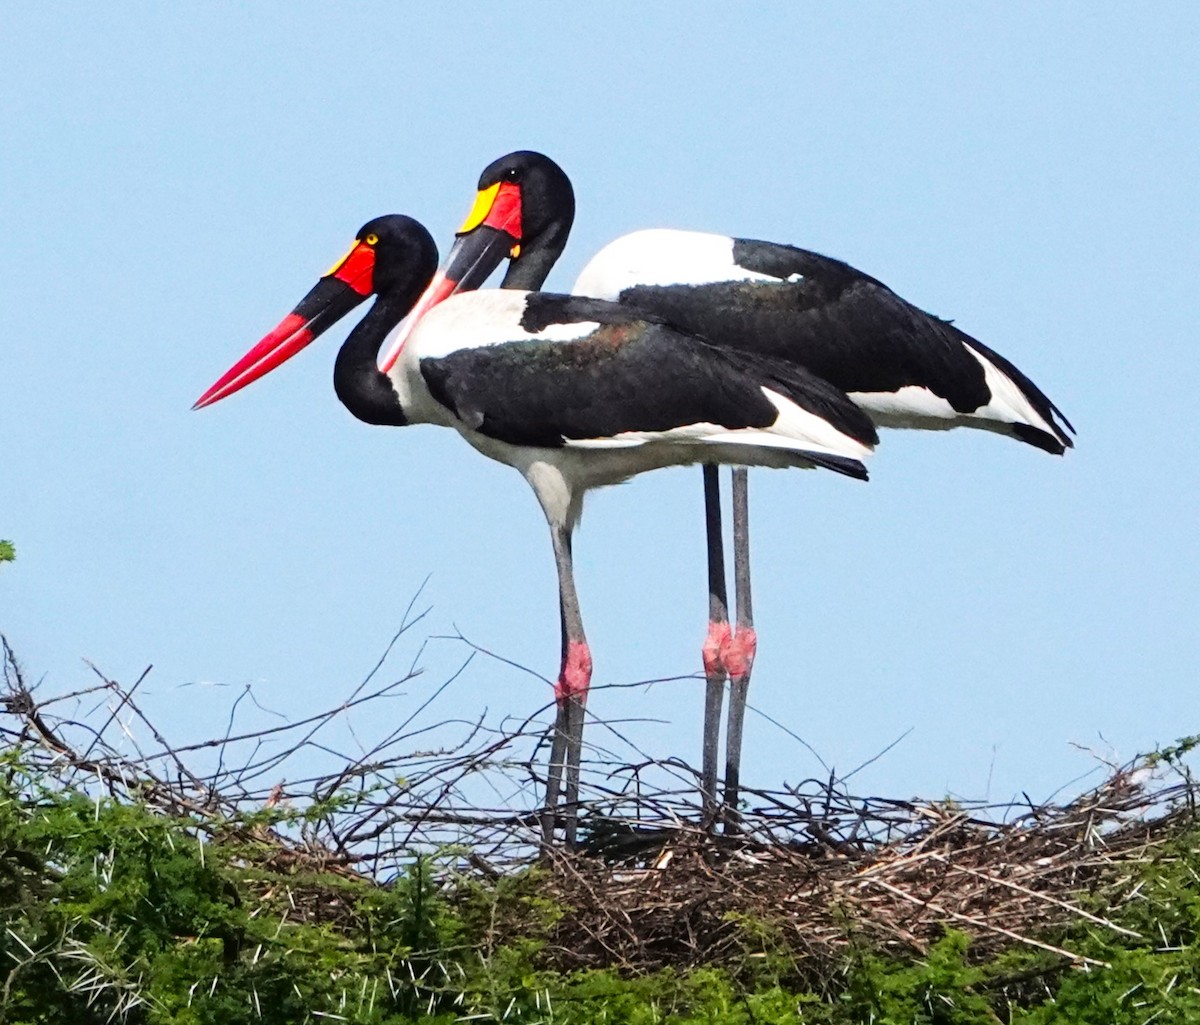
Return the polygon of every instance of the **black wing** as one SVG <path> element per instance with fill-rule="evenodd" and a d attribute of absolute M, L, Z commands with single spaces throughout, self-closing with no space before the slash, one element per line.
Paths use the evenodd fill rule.
<path fill-rule="evenodd" d="M 657 432 L 698 423 L 714 423 L 729 429 L 770 427 L 779 412 L 761 391 L 766 385 L 866 446 L 878 440 L 872 423 L 842 392 L 804 369 L 769 357 L 720 349 L 666 325 L 641 318 L 618 305 L 595 300 L 539 294 L 531 298 L 521 325 L 533 331 L 555 323 L 594 321 L 601 325 L 582 339 L 560 342 L 533 340 L 459 350 L 444 357 L 422 359 L 419 367 L 432 395 L 469 426 L 485 435 L 518 445 L 557 447 L 568 441 L 611 437 L 626 432 Z"/>
<path fill-rule="evenodd" d="M 1058 415 L 1069 429 L 1069 423 L 1043 393 L 1013 365 L 947 322 L 910 304 L 879 281 L 841 261 L 798 248 L 767 242 L 739 239 L 734 241 L 733 262 L 746 269 L 775 277 L 777 282 L 718 282 L 703 285 L 636 286 L 621 293 L 621 301 L 719 344 L 799 362 L 845 392 L 895 392 L 908 385 L 923 387 L 946 400 L 959 413 L 969 413 L 987 404 L 991 396 L 982 366 L 963 345 L 965 341 L 1009 375 L 1048 424 Z"/>

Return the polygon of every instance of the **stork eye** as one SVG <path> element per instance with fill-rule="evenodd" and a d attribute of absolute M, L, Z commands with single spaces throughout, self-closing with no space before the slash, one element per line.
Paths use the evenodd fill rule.
<path fill-rule="evenodd" d="M 364 241 L 369 245 L 373 246 L 377 244 L 379 240 L 378 234 L 373 233 L 369 233 L 366 237 Z"/>

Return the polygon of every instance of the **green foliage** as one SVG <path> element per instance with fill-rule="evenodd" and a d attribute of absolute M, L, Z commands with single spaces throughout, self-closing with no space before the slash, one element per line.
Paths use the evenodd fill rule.
<path fill-rule="evenodd" d="M 0 540 L 0 563 L 11 561 L 15 558 L 15 549 L 12 542 L 7 540 Z"/>
<path fill-rule="evenodd" d="M 435 967 L 435 954 L 453 940 L 455 929 L 435 897 L 428 867 L 418 860 L 407 879 L 387 890 L 355 880 L 266 872 L 243 859 L 238 845 L 202 844 L 192 823 L 110 800 L 47 792 L 12 766 L 0 791 L 0 958 L 9 973 L 0 1000 L 0 1022 L 103 1022 L 120 1016 L 130 1021 L 191 1023 L 300 1022 L 316 1011 L 364 1022 L 439 1021 L 442 1005 L 451 1003 L 445 970 Z M 335 899 L 348 918 L 343 929 L 322 921 L 289 921 L 288 908 L 296 893 Z M 262 900 L 264 885 L 282 890 L 275 905 Z"/>
<path fill-rule="evenodd" d="M 1200 736 L 1190 735 L 1179 739 L 1173 744 L 1161 749 L 1149 756 L 1148 764 L 1152 766 L 1160 762 L 1165 763 L 1181 770 L 1187 769 L 1183 761 L 1184 757 L 1200 746 Z"/>
<path fill-rule="evenodd" d="M 685 968 L 632 977 L 613 970 L 560 973 L 549 970 L 556 924 L 571 911 L 548 901 L 541 869 L 493 880 L 457 879 L 448 898 L 445 873 L 433 858 L 414 858 L 404 875 L 385 887 L 346 874 L 307 872 L 264 857 L 267 817 L 232 824 L 220 839 L 205 837 L 195 821 L 161 816 L 141 806 L 45 785 L 10 755 L 0 758 L 0 1023 L 125 1022 L 153 1025 L 227 1025 L 341 1021 L 371 1025 L 443 1025 L 462 1020 L 534 1025 L 892 1025 L 1105 1025 L 1200 1021 L 1200 830 L 1195 827 L 1153 847 L 1134 882 L 1095 891 L 1092 910 L 1126 932 L 1094 924 L 1048 939 L 1091 959 L 1083 969 L 1046 950 L 1020 947 L 996 958 L 974 958 L 967 935 L 950 930 L 919 959 L 895 957 L 851 937 L 841 969 L 816 982 L 775 924 L 750 917 L 735 919 L 740 952 L 724 967 Z"/>
<path fill-rule="evenodd" d="M 929 1023 L 933 1025 L 965 1025 L 993 1020 L 990 1002 L 982 991 L 987 975 L 985 967 L 968 964 L 968 936 L 950 930 L 921 960 L 912 964 L 899 964 L 866 950 L 856 951 L 852 969 L 847 976 L 847 985 L 839 1000 L 851 1020 L 869 1020 Z"/>

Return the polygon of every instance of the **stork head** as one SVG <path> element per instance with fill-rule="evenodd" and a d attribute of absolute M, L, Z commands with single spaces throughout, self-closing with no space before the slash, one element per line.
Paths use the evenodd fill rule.
<path fill-rule="evenodd" d="M 408 323 L 411 329 L 429 309 L 455 293 L 478 289 L 505 259 L 511 261 L 502 287 L 538 290 L 566 244 L 575 214 L 574 190 L 566 174 L 551 158 L 533 151 L 514 151 L 489 164 L 481 174 L 472 206 L 443 265 L 420 300 Z M 407 331 L 396 337 L 380 365 L 385 372 L 392 367 L 407 336 Z"/>
<path fill-rule="evenodd" d="M 475 202 L 470 213 L 458 233 L 459 238 L 467 237 L 484 225 L 502 230 L 510 236 L 514 243 L 507 252 L 515 267 L 539 249 L 554 247 L 554 258 L 560 255 L 572 225 L 575 211 L 574 193 L 570 180 L 560 166 L 548 157 L 538 152 L 523 150 L 507 154 L 488 165 L 480 175 Z"/>
<path fill-rule="evenodd" d="M 394 214 L 375 218 L 362 226 L 349 250 L 325 273 L 297 306 L 270 332 L 228 370 L 195 402 L 194 409 L 206 407 L 237 391 L 285 362 L 371 295 L 379 295 L 380 301 L 389 303 L 396 323 L 410 310 L 435 273 L 438 260 L 437 246 L 428 231 L 413 218 Z"/>

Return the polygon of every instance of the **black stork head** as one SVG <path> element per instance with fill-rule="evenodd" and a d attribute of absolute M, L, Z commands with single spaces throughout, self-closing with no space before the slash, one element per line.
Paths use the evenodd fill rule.
<path fill-rule="evenodd" d="M 471 278 L 484 277 L 507 255 L 511 262 L 502 287 L 536 290 L 540 287 L 565 246 L 575 215 L 574 190 L 562 167 L 540 152 L 522 150 L 507 154 L 488 165 L 480 176 L 476 198 L 468 217 L 457 233 L 458 240 L 448 260 L 446 272 L 449 277 L 456 253 L 461 254 L 457 265 L 472 272 L 464 288 L 479 287 Z"/>
<path fill-rule="evenodd" d="M 516 151 L 494 161 L 481 173 L 475 203 L 467 220 L 457 233 L 460 238 L 469 237 L 497 219 L 496 209 L 503 211 L 503 197 L 513 197 L 519 219 L 515 231 L 510 227 L 506 229 L 516 242 L 508 251 L 511 262 L 502 287 L 536 290 L 540 288 L 553 265 L 565 247 L 575 214 L 574 192 L 570 180 L 559 165 L 543 154 L 532 151 Z"/>
<path fill-rule="evenodd" d="M 489 164 L 480 175 L 475 201 L 440 271 L 421 298 L 409 323 L 415 325 L 429 309 L 455 293 L 478 289 L 505 258 L 511 261 L 501 286 L 506 288 L 539 290 L 565 246 L 575 215 L 574 190 L 565 172 L 551 158 L 534 151 L 514 151 Z M 381 363 L 382 370 L 389 370 L 404 340 L 399 337 Z"/>
<path fill-rule="evenodd" d="M 370 327 L 357 341 L 371 350 L 371 366 L 386 333 L 405 316 L 432 279 L 438 265 L 438 251 L 432 236 L 418 221 L 403 215 L 387 215 L 371 220 L 360 229 L 350 250 L 326 272 L 316 285 L 284 319 L 212 385 L 196 402 L 193 409 L 206 407 L 239 390 L 285 362 L 372 294 L 378 297 L 370 319 L 359 326 L 355 335 Z"/>

